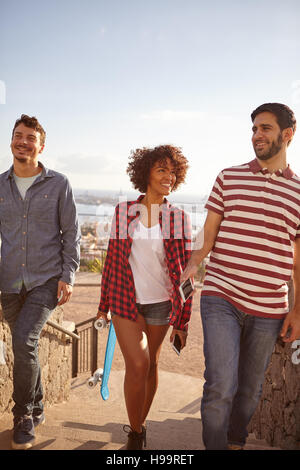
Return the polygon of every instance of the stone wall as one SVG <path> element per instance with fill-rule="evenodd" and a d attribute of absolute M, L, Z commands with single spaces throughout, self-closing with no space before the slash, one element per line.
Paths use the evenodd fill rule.
<path fill-rule="evenodd" d="M 53 328 L 46 325 L 42 332 L 39 344 L 39 355 L 42 372 L 42 378 L 45 396 L 44 405 L 49 405 L 67 400 L 69 397 L 71 378 L 72 347 L 71 338 L 64 333 L 62 333 Z M 13 388 L 12 381 L 13 359 L 10 330 L 6 322 L 1 322 L 2 314 L 0 309 L 0 415 L 11 410 L 13 403 L 11 396 Z M 61 307 L 57 307 L 50 317 L 52 321 L 66 327 L 66 322 L 63 322 L 63 311 Z"/>
<path fill-rule="evenodd" d="M 258 439 L 265 439 L 271 446 L 278 447 L 285 449 L 300 449 L 300 341 L 296 341 L 292 344 L 286 344 L 279 340 L 276 345 L 265 378 L 262 395 L 259 405 L 249 427 L 250 432 L 254 432 Z"/>
<path fill-rule="evenodd" d="M 249 426 L 249 431 L 254 432 L 257 438 L 264 439 L 272 446 L 284 449 L 300 449 L 300 340 L 296 340 L 292 344 L 286 343 L 279 339 L 272 354 L 271 361 L 265 375 L 265 381 L 263 387 L 261 400 Z M 294 302 L 293 289 L 291 281 L 289 284 L 289 305 L 291 310 Z"/>

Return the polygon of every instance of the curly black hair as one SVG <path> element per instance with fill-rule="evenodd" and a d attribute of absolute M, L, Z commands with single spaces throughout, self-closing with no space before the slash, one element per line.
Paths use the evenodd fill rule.
<path fill-rule="evenodd" d="M 131 151 L 130 160 L 127 168 L 127 172 L 134 187 L 136 189 L 142 193 L 146 193 L 149 180 L 150 170 L 152 169 L 156 162 L 165 162 L 169 159 L 174 167 L 176 176 L 176 181 L 172 189 L 174 192 L 185 180 L 187 170 L 189 166 L 186 158 L 182 153 L 181 148 L 170 145 L 162 145 L 152 148 L 144 148 L 133 150 Z"/>

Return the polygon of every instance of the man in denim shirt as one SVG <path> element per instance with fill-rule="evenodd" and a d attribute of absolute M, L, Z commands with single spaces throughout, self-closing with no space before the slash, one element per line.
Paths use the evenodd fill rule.
<path fill-rule="evenodd" d="M 61 174 L 46 168 L 38 161 L 39 154 L 44 150 L 45 132 L 36 118 L 23 115 L 16 122 L 13 130 L 11 148 L 14 158 L 12 167 L 0 176 L 0 222 L 1 244 L 0 285 L 3 315 L 11 328 L 14 357 L 14 368 L 13 375 L 14 425 L 12 449 L 26 449 L 31 447 L 35 438 L 34 427 L 44 422 L 43 403 L 43 393 L 38 355 L 38 341 L 43 327 L 56 305 L 62 305 L 70 299 L 76 270 L 79 265 L 79 253 L 80 235 L 73 193 L 67 178 Z"/>

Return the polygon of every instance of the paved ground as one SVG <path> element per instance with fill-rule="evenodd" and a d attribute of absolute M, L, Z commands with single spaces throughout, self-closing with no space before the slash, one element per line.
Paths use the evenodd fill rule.
<path fill-rule="evenodd" d="M 73 381 L 70 400 L 65 403 L 54 405 L 46 410 L 46 423 L 38 428 L 36 442 L 32 450 L 103 450 L 107 451 L 122 450 L 126 441 L 126 435 L 123 431 L 123 425 L 128 423 L 124 402 L 122 386 L 124 371 L 113 371 L 110 380 L 110 398 L 105 402 L 101 399 L 98 386 L 91 390 L 87 388 L 86 382 L 87 376 L 83 376 Z M 147 450 L 166 450 L 197 451 L 204 450 L 201 435 L 202 430 L 199 409 L 203 382 L 199 379 L 170 372 L 163 371 L 160 375 L 160 384 L 158 392 L 147 422 Z M 0 422 L 0 450 L 10 449 L 12 421 L 10 416 L 6 415 Z M 246 450 L 271 450 L 264 441 L 258 441 L 251 435 L 248 440 Z"/>

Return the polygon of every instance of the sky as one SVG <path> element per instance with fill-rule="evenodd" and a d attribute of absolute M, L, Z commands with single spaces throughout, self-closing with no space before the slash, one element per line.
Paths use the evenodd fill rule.
<path fill-rule="evenodd" d="M 66 174 L 74 188 L 125 191 L 132 189 L 126 170 L 130 152 L 137 148 L 168 144 L 180 147 L 189 161 L 190 167 L 185 184 L 178 189 L 178 193 L 204 195 L 209 192 L 219 171 L 229 166 L 245 163 L 254 158 L 251 140 L 251 111 L 264 102 L 282 102 L 291 107 L 300 122 L 300 0 L 210 0 L 50 0 L 0 0 L 0 171 L 6 171 L 13 161 L 10 149 L 11 133 L 15 121 L 23 113 L 36 116 L 47 132 L 46 147 L 40 159 L 46 166 Z M 288 160 L 293 170 L 300 176 L 300 133 L 298 129 L 288 151 Z"/>

